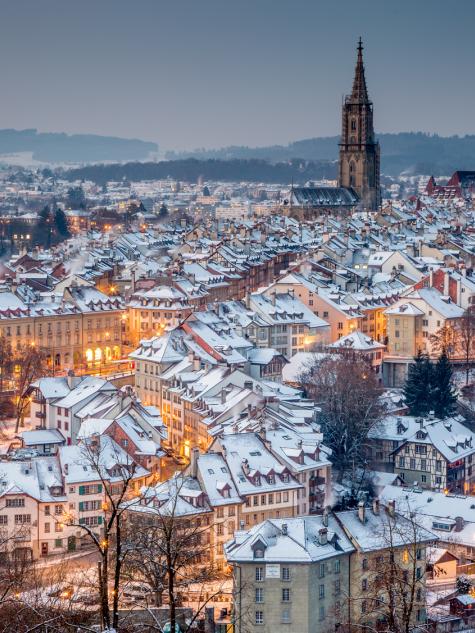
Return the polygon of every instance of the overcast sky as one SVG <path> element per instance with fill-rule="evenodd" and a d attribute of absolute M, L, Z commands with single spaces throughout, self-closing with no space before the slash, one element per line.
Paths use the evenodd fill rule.
<path fill-rule="evenodd" d="M 357 37 L 364 38 L 367 82 L 375 107 L 375 129 L 387 132 L 420 130 L 444 135 L 475 133 L 475 84 L 473 71 L 475 59 L 475 0 L 459 0 L 455 3 L 437 0 L 160 0 L 2 0 L 0 15 L 0 127 L 26 128 L 73 133 L 96 133 L 157 141 L 163 149 L 213 147 L 232 144 L 263 145 L 339 133 L 341 97 L 351 89 Z"/>

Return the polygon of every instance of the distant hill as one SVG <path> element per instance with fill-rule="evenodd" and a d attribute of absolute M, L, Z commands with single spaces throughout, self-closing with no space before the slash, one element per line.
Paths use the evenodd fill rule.
<path fill-rule="evenodd" d="M 458 169 L 475 169 L 475 135 L 443 137 L 421 133 L 403 133 L 394 134 L 378 134 L 381 146 L 382 172 L 388 175 L 396 176 L 404 172 L 419 174 L 447 175 Z M 232 146 L 214 150 L 199 149 L 189 152 L 168 152 L 166 157 L 174 160 L 193 157 L 201 160 L 213 158 L 225 160 L 236 159 L 261 159 L 273 162 L 297 158 L 314 161 L 335 161 L 338 157 L 338 136 L 307 139 L 284 145 L 251 148 L 244 146 Z"/>
<path fill-rule="evenodd" d="M 159 151 L 156 143 L 139 140 L 87 134 L 70 135 L 63 133 L 41 133 L 34 129 L 19 130 L 9 129 L 0 129 L 0 162 L 3 155 L 26 153 L 31 153 L 34 160 L 51 163 L 77 163 L 88 162 L 144 160 L 150 157 L 150 153 Z"/>
<path fill-rule="evenodd" d="M 91 180 L 99 184 L 103 184 L 110 180 L 119 181 L 125 180 L 134 181 L 171 178 L 195 183 L 200 177 L 206 180 L 242 181 L 274 183 L 289 183 L 293 180 L 297 184 L 303 184 L 309 180 L 336 177 L 336 163 L 328 161 L 309 161 L 297 160 L 273 163 L 258 159 L 237 159 L 227 160 L 215 159 L 199 160 L 190 158 L 180 160 L 155 162 L 98 165 L 89 165 L 64 172 L 63 176 L 71 180 Z"/>

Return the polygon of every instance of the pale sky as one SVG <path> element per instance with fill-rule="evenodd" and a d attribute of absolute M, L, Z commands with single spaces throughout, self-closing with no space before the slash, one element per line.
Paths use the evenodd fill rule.
<path fill-rule="evenodd" d="M 0 127 L 74 133 L 93 133 L 157 141 L 163 149 L 218 147 L 233 144 L 259 146 L 339 133 L 341 96 L 350 90 L 358 36 L 363 36 L 368 87 L 375 106 L 375 126 L 379 132 L 424 131 L 443 135 L 475 133 L 475 82 L 472 75 L 475 58 L 475 1 L 460 0 L 455 4 L 435 0 L 241 0 L 16 0 L 3 2 L 0 15 L 0 70 L 1 84 Z"/>

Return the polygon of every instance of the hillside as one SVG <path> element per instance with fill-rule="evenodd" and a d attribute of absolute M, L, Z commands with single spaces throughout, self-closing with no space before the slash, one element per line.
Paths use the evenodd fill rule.
<path fill-rule="evenodd" d="M 397 176 L 403 172 L 418 174 L 448 175 L 457 169 L 475 169 L 475 135 L 444 137 L 419 133 L 399 133 L 397 134 L 378 134 L 381 147 L 381 162 L 382 172 L 388 175 Z M 169 152 L 166 158 L 175 159 L 191 158 L 204 159 L 214 158 L 223 160 L 256 158 L 274 162 L 298 158 L 313 161 L 335 161 L 338 157 L 338 147 L 339 137 L 333 136 L 301 140 L 288 144 L 254 148 L 242 146 L 232 146 L 214 150 L 197 150 L 179 153 Z"/>
<path fill-rule="evenodd" d="M 155 162 L 97 165 L 91 165 L 67 171 L 62 175 L 71 180 L 84 179 L 93 181 L 99 184 L 103 184 L 110 180 L 119 181 L 123 180 L 134 181 L 170 178 L 192 182 L 196 182 L 200 177 L 206 180 L 241 181 L 275 183 L 289 183 L 293 180 L 295 184 L 304 184 L 307 180 L 336 177 L 336 163 L 327 161 L 305 161 L 297 160 L 284 162 L 272 163 L 256 159 L 243 160 L 239 159 L 227 160 L 215 159 L 199 160 L 191 158 L 180 160 Z"/>
<path fill-rule="evenodd" d="M 87 162 L 144 160 L 150 157 L 150 153 L 157 152 L 158 148 L 156 143 L 133 139 L 125 139 L 114 137 L 86 134 L 69 135 L 64 133 L 41 133 L 34 129 L 17 130 L 11 129 L 0 129 L 0 161 L 3 155 L 26 153 L 32 154 L 32 158 L 37 161 L 52 163 L 78 163 Z"/>

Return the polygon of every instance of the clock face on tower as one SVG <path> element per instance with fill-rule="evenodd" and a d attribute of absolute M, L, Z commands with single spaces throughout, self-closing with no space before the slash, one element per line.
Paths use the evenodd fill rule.
<path fill-rule="evenodd" d="M 357 60 L 352 90 L 351 94 L 347 96 L 343 105 L 342 116 L 342 132 L 340 145 L 339 186 L 349 187 L 355 190 L 359 197 L 363 208 L 370 210 L 377 210 L 380 203 L 379 172 L 380 151 L 379 144 L 375 139 L 373 123 L 373 108 L 367 90 L 363 60 L 363 45 L 360 37 L 357 50 Z"/>

